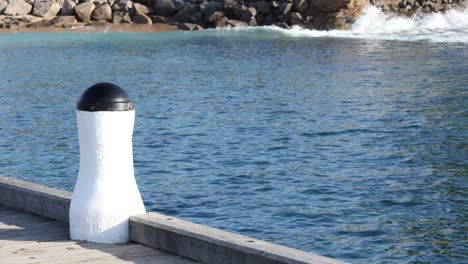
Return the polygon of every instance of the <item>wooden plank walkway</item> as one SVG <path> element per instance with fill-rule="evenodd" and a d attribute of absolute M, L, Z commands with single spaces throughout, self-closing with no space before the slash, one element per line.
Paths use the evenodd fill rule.
<path fill-rule="evenodd" d="M 69 239 L 68 223 L 49 219 L 19 210 L 0 205 L 0 263 L 10 264 L 29 263 L 131 263 L 144 264 L 148 263 L 165 264 L 195 264 L 197 262 L 148 247 L 137 243 L 119 244 L 113 245 L 71 241 Z"/>

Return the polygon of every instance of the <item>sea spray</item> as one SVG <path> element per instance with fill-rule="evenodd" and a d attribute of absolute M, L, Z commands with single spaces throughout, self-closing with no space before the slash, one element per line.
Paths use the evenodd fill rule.
<path fill-rule="evenodd" d="M 414 41 L 419 41 L 455 43 L 468 43 L 468 9 L 460 10 L 452 10 L 442 13 L 435 13 L 423 15 L 417 15 L 409 17 L 386 13 L 374 6 L 370 6 L 365 9 L 363 13 L 352 25 L 351 30 L 331 30 L 325 31 L 304 29 L 296 25 L 290 29 L 285 29 L 274 26 L 261 27 L 261 29 L 254 27 L 239 29 L 235 28 L 230 30 L 248 31 L 269 30 L 292 37 L 310 37 L 355 38 L 360 39 L 383 40 Z"/>

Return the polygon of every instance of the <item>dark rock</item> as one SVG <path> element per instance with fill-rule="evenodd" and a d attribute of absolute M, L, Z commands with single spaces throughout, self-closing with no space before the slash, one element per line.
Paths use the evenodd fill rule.
<path fill-rule="evenodd" d="M 61 10 L 61 15 L 64 16 L 70 16 L 74 15 L 74 9 L 76 5 L 76 3 L 74 1 L 70 0 L 65 0 L 65 1 Z"/>
<path fill-rule="evenodd" d="M 116 11 L 114 12 L 113 13 L 112 22 L 115 23 L 132 23 L 132 21 L 129 13 L 128 12 L 120 11 Z"/>
<path fill-rule="evenodd" d="M 99 21 L 104 20 L 106 20 L 111 21 L 112 17 L 112 11 L 110 6 L 106 2 L 106 4 L 100 6 L 95 9 L 92 14 L 92 19 Z"/>
<path fill-rule="evenodd" d="M 153 23 L 159 23 L 168 24 L 174 22 L 173 18 L 161 16 L 154 15 L 149 17 L 151 18 Z"/>
<path fill-rule="evenodd" d="M 284 15 L 288 14 L 291 10 L 293 6 L 293 4 L 291 3 L 281 3 L 279 7 L 279 10 L 280 14 Z"/>
<path fill-rule="evenodd" d="M 341 9 L 346 8 L 347 5 L 350 0 L 314 0 L 309 3 L 311 8 L 319 12 L 336 12 L 340 10 Z"/>
<path fill-rule="evenodd" d="M 308 1 L 306 0 L 294 0 L 293 5 L 294 9 L 299 12 L 303 13 L 306 12 L 309 6 Z"/>
<path fill-rule="evenodd" d="M 254 5 L 258 13 L 263 14 L 267 14 L 271 12 L 270 5 L 267 1 L 259 1 L 255 2 L 255 5 Z"/>
<path fill-rule="evenodd" d="M 291 12 L 289 15 L 289 24 L 291 25 L 295 25 L 302 24 L 302 19 L 303 21 L 302 15 L 298 12 Z"/>
<path fill-rule="evenodd" d="M 118 11 L 129 12 L 129 11 L 133 10 L 133 2 L 130 0 L 117 0 L 112 6 L 112 10 L 114 11 Z"/>
<path fill-rule="evenodd" d="M 290 29 L 289 25 L 283 22 L 277 24 L 278 27 L 286 29 Z"/>
<path fill-rule="evenodd" d="M 250 7 L 248 8 L 244 8 L 242 11 L 241 16 L 241 20 L 250 24 L 250 22 L 257 14 L 256 9 L 254 7 Z"/>
<path fill-rule="evenodd" d="M 150 17 L 149 17 L 145 14 L 135 13 L 133 17 L 133 22 L 137 24 L 152 24 L 152 21 Z"/>
<path fill-rule="evenodd" d="M 190 31 L 203 30 L 203 26 L 202 28 L 200 25 L 189 23 L 180 23 L 177 25 L 178 29 L 179 29 L 187 31 Z"/>
<path fill-rule="evenodd" d="M 172 0 L 157 0 L 156 4 L 154 6 L 154 10 L 156 15 L 162 16 L 166 16 L 166 17 L 174 15 L 177 11 L 178 10 L 174 4 Z"/>
<path fill-rule="evenodd" d="M 277 22 L 274 18 L 272 14 L 267 14 L 264 18 L 263 25 L 267 25 L 267 26 L 275 24 Z"/>
<path fill-rule="evenodd" d="M 189 18 L 189 20 L 191 23 L 198 24 L 203 24 L 203 16 L 201 12 L 198 12 L 196 13 Z"/>
<path fill-rule="evenodd" d="M 176 8 L 177 12 L 183 9 L 187 3 L 188 2 L 186 2 L 183 0 L 173 0 L 173 3 Z"/>
<path fill-rule="evenodd" d="M 198 5 L 194 4 L 187 4 L 185 7 L 174 16 L 175 20 L 179 22 L 184 22 L 189 21 L 190 17 L 191 17 L 195 14 L 200 10 Z"/>

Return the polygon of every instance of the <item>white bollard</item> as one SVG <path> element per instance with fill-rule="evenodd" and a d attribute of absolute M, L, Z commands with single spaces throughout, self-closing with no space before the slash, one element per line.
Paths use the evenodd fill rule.
<path fill-rule="evenodd" d="M 79 174 L 74 189 L 69 212 L 70 238 L 74 240 L 82 240 L 101 243 L 126 243 L 129 239 L 129 217 L 136 214 L 142 214 L 146 212 L 134 176 L 132 144 L 132 138 L 135 114 L 133 103 L 126 93 L 118 86 L 108 83 L 100 83 L 92 86 L 85 91 L 77 104 L 77 118 L 80 152 L 80 159 Z"/>

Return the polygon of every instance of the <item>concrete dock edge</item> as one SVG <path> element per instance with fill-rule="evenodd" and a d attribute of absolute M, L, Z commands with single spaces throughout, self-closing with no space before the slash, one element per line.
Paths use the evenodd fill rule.
<path fill-rule="evenodd" d="M 170 217 L 156 213 L 146 213 L 148 214 L 134 216 L 130 218 L 130 239 L 133 241 L 205 263 L 210 264 L 308 264 L 314 263 L 321 264 L 337 264 L 343 262 L 329 258 L 305 252 L 236 234 Z"/>
<path fill-rule="evenodd" d="M 244 236 L 197 224 L 156 213 L 142 214 L 130 217 L 130 240 L 151 247 L 208 264 L 317 264 L 336 264 L 344 262 L 333 259 L 293 249 Z M 0 204 L 53 219 L 68 222 L 69 218 L 69 209 L 72 193 L 16 179 L 0 176 Z"/>
<path fill-rule="evenodd" d="M 32 213 L 49 218 L 67 222 L 69 218 L 69 207 L 71 199 L 71 193 L 64 191 L 20 180 L 0 176 L 0 204 Z"/>

